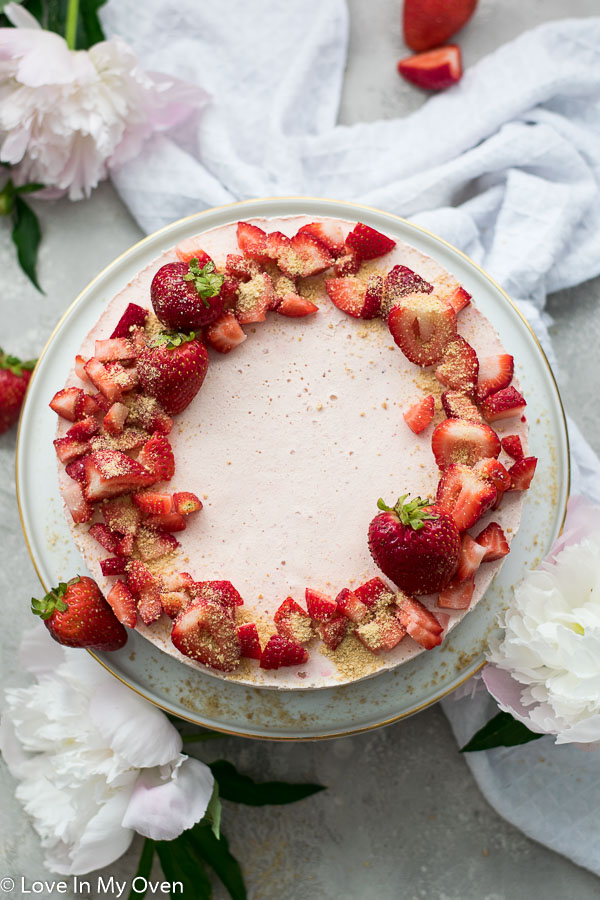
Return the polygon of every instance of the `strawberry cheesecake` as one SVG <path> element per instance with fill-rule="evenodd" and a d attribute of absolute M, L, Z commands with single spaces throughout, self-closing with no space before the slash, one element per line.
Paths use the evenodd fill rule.
<path fill-rule="evenodd" d="M 59 416 L 56 441 L 60 487 L 74 539 L 90 571 L 120 622 L 189 666 L 253 685 L 291 689 L 326 687 L 374 675 L 442 645 L 447 634 L 482 597 L 510 549 L 537 461 L 529 454 L 526 403 L 513 376 L 513 359 L 465 289 L 435 259 L 360 222 L 296 216 L 246 221 L 211 229 L 168 249 L 115 296 L 82 344 L 67 382 L 49 403 Z"/>

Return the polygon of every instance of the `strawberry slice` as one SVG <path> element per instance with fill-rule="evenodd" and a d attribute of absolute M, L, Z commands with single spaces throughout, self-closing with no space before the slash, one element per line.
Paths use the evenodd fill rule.
<path fill-rule="evenodd" d="M 96 418 L 91 416 L 79 420 L 67 430 L 65 437 L 72 440 L 79 441 L 86 441 L 99 431 L 99 423 Z"/>
<path fill-rule="evenodd" d="M 335 276 L 340 277 L 345 277 L 355 275 L 359 272 L 362 262 L 361 257 L 349 246 L 345 245 L 343 254 L 336 261 L 333 268 Z"/>
<path fill-rule="evenodd" d="M 102 412 L 102 407 L 97 401 L 96 396 L 93 397 L 82 390 L 76 401 L 75 408 L 75 414 L 77 419 L 85 418 L 93 416 L 101 416 Z"/>
<path fill-rule="evenodd" d="M 127 585 L 134 595 L 138 597 L 142 590 L 156 585 L 157 583 L 155 578 L 147 567 L 140 560 L 132 560 L 127 565 Z"/>
<path fill-rule="evenodd" d="M 466 465 L 473 466 L 478 460 L 490 457 L 496 458 L 500 453 L 501 447 L 499 438 L 490 426 L 485 424 L 465 421 L 458 419 L 447 419 L 434 428 L 432 436 L 432 450 L 437 464 L 441 469 L 453 463 L 460 463 Z"/>
<path fill-rule="evenodd" d="M 286 271 L 284 267 L 282 271 L 289 276 L 309 277 L 321 273 L 334 264 L 334 259 L 325 244 L 310 234 L 300 231 L 291 239 L 291 245 L 293 252 L 300 260 L 300 270 L 296 271 L 295 262 L 291 267 L 291 271 Z"/>
<path fill-rule="evenodd" d="M 84 479 L 85 464 L 85 457 L 80 457 L 66 465 L 65 471 L 68 476 L 83 485 L 85 478 Z"/>
<path fill-rule="evenodd" d="M 148 439 L 148 435 L 144 432 L 130 428 L 125 428 L 122 433 L 111 435 L 107 433 L 96 435 L 90 439 L 90 444 L 93 451 L 108 449 L 115 450 L 119 450 L 124 452 L 141 447 Z"/>
<path fill-rule="evenodd" d="M 169 434 L 173 426 L 173 420 L 169 417 L 155 398 L 143 395 L 137 395 L 129 405 L 129 421 L 130 424 L 139 426 L 149 433 L 157 432 L 164 435 Z"/>
<path fill-rule="evenodd" d="M 102 573 L 105 577 L 109 577 L 117 575 L 125 574 L 127 570 L 127 559 L 123 557 L 116 557 L 112 558 L 108 558 L 100 561 L 100 566 Z"/>
<path fill-rule="evenodd" d="M 384 291 L 381 310 L 383 316 L 387 318 L 392 308 L 400 304 L 401 300 L 410 294 L 417 293 L 432 293 L 433 285 L 425 281 L 422 277 L 406 266 L 396 265 L 386 275 L 384 286 Z"/>
<path fill-rule="evenodd" d="M 400 75 L 413 84 L 425 90 L 443 90 L 457 83 L 461 78 L 463 73 L 461 52 L 458 45 L 448 45 L 401 59 L 397 65 L 397 69 Z"/>
<path fill-rule="evenodd" d="M 156 492 L 146 491 L 134 494 L 132 498 L 134 505 L 144 513 L 150 515 L 159 515 L 165 513 L 167 514 L 172 512 L 174 507 L 173 498 L 170 494 Z"/>
<path fill-rule="evenodd" d="M 161 595 L 159 586 L 154 584 L 140 589 L 137 601 L 137 609 L 142 620 L 145 625 L 149 625 L 160 618 L 163 612 L 161 601 Z"/>
<path fill-rule="evenodd" d="M 334 650 L 337 648 L 347 635 L 349 627 L 349 621 L 347 617 L 341 614 L 324 622 L 318 623 L 317 632 L 322 641 L 329 649 Z"/>
<path fill-rule="evenodd" d="M 492 522 L 482 530 L 475 540 L 484 549 L 484 554 L 482 558 L 482 562 L 489 562 L 497 560 L 504 557 L 511 551 L 503 530 L 498 523 Z"/>
<path fill-rule="evenodd" d="M 106 523 L 111 530 L 122 535 L 135 535 L 141 521 L 142 516 L 139 510 L 126 500 L 122 499 L 121 500 L 107 501 L 101 504 L 100 511 Z"/>
<path fill-rule="evenodd" d="M 62 492 L 62 496 L 75 524 L 89 521 L 93 515 L 93 508 L 91 504 L 84 495 L 82 484 L 77 481 L 73 480 L 63 486 Z"/>
<path fill-rule="evenodd" d="M 248 281 L 257 274 L 260 270 L 255 260 L 238 254 L 228 254 L 226 260 L 226 274 L 230 277 L 239 281 Z"/>
<path fill-rule="evenodd" d="M 438 606 L 442 608 L 455 609 L 467 609 L 470 605 L 474 590 L 474 576 L 471 576 L 459 583 L 455 578 L 439 595 L 438 600 Z"/>
<path fill-rule="evenodd" d="M 133 303 L 129 303 L 114 329 L 110 337 L 113 338 L 127 338 L 131 336 L 132 329 L 144 327 L 148 314 L 147 310 Z"/>
<path fill-rule="evenodd" d="M 211 258 L 200 246 L 200 236 L 195 236 L 183 240 L 176 245 L 175 250 L 176 255 L 179 261 L 189 264 L 193 258 L 197 258 L 199 269 L 202 269 L 207 263 L 212 262 Z"/>
<path fill-rule="evenodd" d="M 494 458 L 484 458 L 476 463 L 473 468 L 476 473 L 481 477 L 493 483 L 500 495 L 510 488 L 511 482 L 511 478 L 509 473 L 501 462 Z"/>
<path fill-rule="evenodd" d="M 202 509 L 203 505 L 199 498 L 193 492 L 176 492 L 173 496 L 173 504 L 176 512 L 183 516 L 185 516 Z"/>
<path fill-rule="evenodd" d="M 105 397 L 101 392 L 98 392 L 89 398 L 95 403 L 97 408 L 98 414 L 106 414 L 110 409 L 113 403 Z M 80 404 L 81 400 L 78 400 L 78 407 Z"/>
<path fill-rule="evenodd" d="M 136 387 L 139 383 L 137 371 L 135 367 L 124 368 L 119 362 L 110 361 L 105 364 L 105 370 L 113 384 L 116 384 L 120 390 L 124 393 L 129 391 Z"/>
<path fill-rule="evenodd" d="M 117 618 L 126 628 L 134 628 L 137 621 L 137 611 L 135 601 L 132 593 L 125 583 L 121 580 L 117 580 L 108 593 L 106 598 Z"/>
<path fill-rule="evenodd" d="M 454 0 L 450 3 L 445 0 L 405 0 L 403 10 L 403 29 L 405 42 L 412 49 L 416 51 L 427 50 L 445 43 L 451 37 L 466 24 L 475 11 L 477 0 Z"/>
<path fill-rule="evenodd" d="M 96 340 L 94 358 L 102 362 L 113 361 L 123 361 L 134 360 L 137 356 L 137 352 L 132 342 L 126 338 L 111 338 L 103 340 Z"/>
<path fill-rule="evenodd" d="M 160 600 L 163 612 L 173 620 L 190 604 L 190 599 L 187 593 L 183 591 L 161 591 L 160 596 Z"/>
<path fill-rule="evenodd" d="M 461 419 L 468 421 L 481 423 L 483 420 L 480 411 L 469 396 L 461 391 L 451 390 L 443 392 L 441 397 L 442 405 L 447 417 Z"/>
<path fill-rule="evenodd" d="M 311 618 L 304 609 L 289 596 L 280 606 L 275 613 L 273 618 L 279 633 L 290 640 L 301 644 L 309 642 L 313 636 L 313 632 Z"/>
<path fill-rule="evenodd" d="M 247 282 L 240 282 L 234 312 L 239 324 L 249 324 L 264 321 L 274 297 L 274 290 L 272 280 L 268 274 L 260 272 Z"/>
<path fill-rule="evenodd" d="M 111 405 L 109 410 L 105 415 L 103 419 L 103 424 L 104 428 L 108 434 L 115 435 L 123 432 L 125 423 L 130 413 L 129 407 L 120 402 L 116 402 Z"/>
<path fill-rule="evenodd" d="M 116 551 L 117 555 L 129 558 L 132 555 L 134 547 L 134 535 L 129 533 L 124 535 L 119 539 Z"/>
<path fill-rule="evenodd" d="M 225 312 L 213 322 L 207 326 L 205 334 L 206 339 L 210 346 L 219 352 L 224 354 L 228 353 L 240 344 L 246 340 L 247 336 L 243 331 L 235 315 L 231 310 Z"/>
<path fill-rule="evenodd" d="M 366 287 L 359 279 L 352 277 L 327 279 L 325 283 L 326 290 L 333 304 L 352 317 L 370 319 L 379 314 L 383 292 L 383 279 L 379 276 L 375 275 L 369 277 Z"/>
<path fill-rule="evenodd" d="M 359 623 L 368 615 L 369 607 L 359 599 L 355 593 L 347 588 L 345 588 L 336 596 L 336 601 L 339 612 L 355 623 Z"/>
<path fill-rule="evenodd" d="M 442 643 L 443 629 L 436 617 L 418 600 L 400 591 L 396 599 L 398 608 L 396 614 L 400 623 L 414 640 L 426 649 L 432 649 Z"/>
<path fill-rule="evenodd" d="M 464 533 L 462 537 L 461 553 L 459 559 L 459 563 L 453 581 L 457 583 L 461 583 L 468 579 L 472 578 L 484 559 L 486 551 L 484 547 L 480 544 L 467 533 Z"/>
<path fill-rule="evenodd" d="M 177 513 L 165 513 L 149 516 L 145 521 L 145 525 L 150 528 L 157 529 L 171 533 L 177 532 L 185 530 L 187 526 L 184 517 Z"/>
<path fill-rule="evenodd" d="M 419 401 L 404 412 L 403 417 L 410 429 L 416 434 L 420 433 L 432 422 L 434 415 L 435 403 L 434 396 L 430 394 Z"/>
<path fill-rule="evenodd" d="M 456 315 L 453 309 L 433 294 L 416 293 L 408 295 L 401 300 L 400 304 L 392 308 L 388 318 L 388 326 L 395 342 L 410 361 L 422 367 L 432 365 L 439 362 L 447 345 L 456 338 Z"/>
<path fill-rule="evenodd" d="M 49 404 L 50 408 L 60 416 L 70 421 L 75 422 L 77 418 L 76 411 L 77 402 L 80 396 L 84 393 L 81 388 L 71 387 L 57 392 Z"/>
<path fill-rule="evenodd" d="M 461 391 L 467 394 L 473 394 L 476 388 L 479 365 L 476 350 L 463 338 L 459 336 L 446 346 L 440 365 L 435 369 L 435 376 L 440 383 L 451 390 Z"/>
<path fill-rule="evenodd" d="M 512 435 L 508 435 L 501 439 L 502 448 L 513 460 L 519 460 L 524 458 L 524 454 L 521 439 L 516 433 Z"/>
<path fill-rule="evenodd" d="M 239 663 L 241 652 L 240 642 L 235 624 L 220 605 L 203 600 L 196 600 L 179 615 L 174 623 L 171 635 L 172 642 L 181 653 L 205 665 L 225 672 L 234 670 Z"/>
<path fill-rule="evenodd" d="M 240 654 L 242 658 L 248 658 L 260 660 L 261 656 L 261 649 L 257 627 L 255 623 L 245 623 L 237 627 L 237 633 L 240 644 Z"/>
<path fill-rule="evenodd" d="M 449 287 L 445 285 L 438 285 L 435 292 L 443 299 L 452 306 L 454 310 L 457 314 L 470 304 L 472 298 L 465 288 L 459 285 L 454 287 Z"/>
<path fill-rule="evenodd" d="M 122 495 L 153 483 L 156 479 L 154 475 L 148 472 L 140 462 L 134 460 L 121 451 L 109 450 L 101 450 L 89 454 L 85 461 L 85 486 L 84 490 L 87 501 L 93 502 Z"/>
<path fill-rule="evenodd" d="M 379 232 L 371 227 L 359 222 L 355 227 L 348 235 L 344 243 L 356 252 L 362 260 L 368 260 L 376 258 L 386 254 L 392 250 L 396 245 L 396 241 Z"/>
<path fill-rule="evenodd" d="M 74 366 L 76 375 L 81 380 L 89 384 L 89 380 L 85 371 L 84 367 L 86 361 L 84 357 L 78 354 L 75 358 L 75 362 Z"/>
<path fill-rule="evenodd" d="M 508 354 L 501 354 L 484 358 L 479 360 L 479 371 L 477 387 L 477 400 L 480 402 L 486 399 L 489 395 L 508 387 L 513 377 L 514 371 L 514 360 L 512 356 Z"/>
<path fill-rule="evenodd" d="M 92 383 L 111 403 L 122 400 L 123 393 L 123 389 L 111 375 L 105 365 L 100 361 L 93 357 L 85 363 L 84 369 L 89 379 Z"/>
<path fill-rule="evenodd" d="M 237 225 L 237 242 L 244 255 L 259 261 L 264 261 L 268 258 L 266 250 L 267 235 L 263 230 L 251 223 L 240 221 Z"/>
<path fill-rule="evenodd" d="M 364 604 L 370 608 L 383 608 L 394 601 L 394 594 L 391 588 L 377 576 L 354 590 L 354 595 Z"/>
<path fill-rule="evenodd" d="M 308 588 L 306 588 L 305 593 L 306 604 L 309 616 L 314 620 L 320 622 L 324 622 L 337 616 L 339 612 L 337 603 L 327 595 L 319 591 Z"/>
<path fill-rule="evenodd" d="M 521 393 L 512 386 L 510 386 L 488 396 L 481 405 L 481 409 L 485 419 L 489 422 L 522 415 L 526 406 L 526 402 Z"/>
<path fill-rule="evenodd" d="M 447 513 L 452 516 L 458 529 L 463 531 L 471 527 L 494 503 L 496 499 L 496 490 L 493 484 L 482 478 L 467 465 L 453 464 L 447 467 L 443 473 L 437 488 L 436 503 Z"/>
<path fill-rule="evenodd" d="M 243 605 L 243 599 L 231 582 L 226 580 L 214 581 L 196 582 L 192 582 L 188 589 L 191 596 L 196 599 L 200 599 L 220 605 L 222 608 L 227 609 L 230 614 L 234 614 L 237 606 Z"/>
<path fill-rule="evenodd" d="M 511 478 L 511 486 L 508 490 L 527 490 L 531 484 L 537 465 L 537 457 L 525 457 L 515 462 L 512 467 L 508 470 Z"/>
<path fill-rule="evenodd" d="M 163 576 L 163 582 L 164 586 L 167 591 L 176 592 L 187 591 L 194 581 L 191 575 L 185 571 Z"/>
<path fill-rule="evenodd" d="M 113 533 L 106 524 L 97 522 L 89 528 L 88 534 L 92 537 L 105 549 L 112 554 L 117 554 L 119 542 Z"/>
<path fill-rule="evenodd" d="M 300 234 L 308 234 L 317 240 L 326 247 L 332 257 L 337 258 L 343 255 L 345 251 L 345 246 L 344 233 L 341 225 L 332 221 L 310 223 L 301 227 L 298 232 Z"/>
<path fill-rule="evenodd" d="M 281 315 L 288 317 L 303 317 L 318 312 L 319 307 L 306 298 L 296 293 L 287 293 L 277 306 L 276 311 Z"/>
<path fill-rule="evenodd" d="M 86 441 L 80 441 L 66 436 L 59 439 L 55 439 L 53 442 L 58 459 L 65 465 L 78 458 L 89 454 L 90 450 L 90 444 Z"/>
<path fill-rule="evenodd" d="M 280 635 L 273 635 L 269 639 L 262 653 L 260 661 L 260 668 L 265 669 L 276 669 L 286 666 L 294 666 L 304 664 L 308 659 L 308 653 L 303 646 L 295 641 L 286 638 Z"/>
<path fill-rule="evenodd" d="M 382 609 L 373 617 L 359 624 L 354 633 L 360 642 L 371 652 L 376 655 L 383 652 L 390 652 L 406 635 L 406 629 L 396 616 Z"/>
<path fill-rule="evenodd" d="M 155 433 L 143 446 L 138 457 L 138 461 L 153 477 L 152 481 L 146 482 L 149 484 L 157 481 L 170 480 L 175 472 L 175 462 L 172 448 L 168 440 L 163 434 Z"/>
<path fill-rule="evenodd" d="M 145 562 L 154 561 L 172 553 L 180 546 L 179 542 L 171 534 L 142 526 L 138 530 L 135 537 L 135 546 L 140 558 Z"/>

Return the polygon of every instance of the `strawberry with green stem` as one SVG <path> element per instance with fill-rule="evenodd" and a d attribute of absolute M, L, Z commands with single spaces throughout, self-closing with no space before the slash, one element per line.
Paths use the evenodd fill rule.
<path fill-rule="evenodd" d="M 224 275 L 217 273 L 213 261 L 209 259 L 201 268 L 198 258 L 194 256 L 189 263 L 182 262 L 166 263 L 155 273 L 151 285 L 151 301 L 157 318 L 169 329 L 186 332 L 199 329 L 221 316 L 224 310 L 224 301 L 222 290 L 225 279 Z"/>
<path fill-rule="evenodd" d="M 43 599 L 32 599 L 31 608 L 33 613 L 40 616 L 54 640 L 66 646 L 107 651 L 119 649 L 125 645 L 127 638 L 126 630 L 118 619 L 102 594 L 95 581 L 85 576 L 77 576 L 67 582 L 62 582 L 46 594 Z"/>
<path fill-rule="evenodd" d="M 6 432 L 17 422 L 25 394 L 36 360 L 21 362 L 17 357 L 7 354 L 0 347 L 0 434 Z"/>
<path fill-rule="evenodd" d="M 137 370 L 142 391 L 157 400 L 165 412 L 170 416 L 182 412 L 193 399 L 201 387 L 208 368 L 209 358 L 205 347 L 196 337 L 194 332 L 187 334 L 163 332 L 157 335 L 146 349 L 141 352 L 138 359 Z"/>

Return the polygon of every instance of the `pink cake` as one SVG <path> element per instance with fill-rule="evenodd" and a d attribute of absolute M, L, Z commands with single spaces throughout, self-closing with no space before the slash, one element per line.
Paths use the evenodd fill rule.
<path fill-rule="evenodd" d="M 435 366 L 419 368 L 398 349 L 383 314 L 368 320 L 352 317 L 330 302 L 324 283 L 335 274 L 329 271 L 299 280 L 298 292 L 319 307 L 318 313 L 293 319 L 270 311 L 265 321 L 242 325 L 248 339 L 225 355 L 209 349 L 210 363 L 202 388 L 175 421 L 168 437 L 176 460 L 172 481 L 149 489 L 155 491 L 192 491 L 201 499 L 204 509 L 187 517 L 185 530 L 175 534 L 179 549 L 149 566 L 161 578 L 184 570 L 198 581 L 231 581 L 245 602 L 236 610 L 237 624 L 256 622 L 263 650 L 270 635 L 278 633 L 273 616 L 287 596 L 303 605 L 306 587 L 335 599 L 344 588 L 353 590 L 382 574 L 368 550 L 367 533 L 381 496 L 392 506 L 401 494 L 435 498 L 440 473 L 432 452 L 432 431 L 447 418 L 439 398 L 446 388 L 435 378 Z M 319 688 L 363 678 L 400 665 L 425 650 L 408 634 L 387 652 L 373 653 L 349 631 L 336 649 L 329 648 L 316 636 L 318 623 L 302 635 L 309 659 L 298 665 L 264 670 L 255 659 L 243 658 L 233 672 L 220 672 L 182 654 L 171 641 L 172 620 L 165 615 L 146 626 L 138 617 L 136 629 L 159 648 L 189 666 L 254 685 L 288 689 Z M 151 311 L 150 284 L 159 268 L 178 259 L 175 248 L 168 248 L 114 297 L 79 349 L 84 361 L 95 355 L 95 340 L 108 338 L 130 302 Z M 396 265 L 407 267 L 433 286 L 433 295 L 450 298 L 460 286 L 435 260 L 399 241 L 390 252 L 362 264 L 357 277 L 363 284 L 370 273 L 385 275 Z M 474 348 L 480 360 L 506 354 L 491 323 L 476 309 L 476 298 L 457 313 L 458 333 Z M 465 609 L 440 608 L 437 594 L 418 597 L 443 628 L 442 638 L 479 602 L 504 560 L 499 558 L 476 568 L 472 598 Z M 492 521 L 499 525 L 509 545 L 519 527 L 524 491 L 508 490 L 498 508 L 488 511 L 465 533 L 475 537 Z M 109 555 L 89 533 L 90 522 L 75 523 L 67 511 L 73 536 L 90 572 L 107 595 L 117 579 L 103 576 L 99 563 Z M 228 254 L 240 254 L 235 223 L 201 233 L 196 242 L 222 272 Z M 406 424 L 402 414 L 428 394 L 435 397 L 433 422 L 417 435 Z M 267 233 L 278 231 L 290 237 L 315 219 L 299 216 L 251 221 Z M 498 438 L 517 434 L 527 454 L 527 422 L 521 414 L 493 421 Z M 59 479 L 63 497 L 73 490 L 73 481 L 59 463 Z M 355 222 L 322 220 L 330 230 L 352 231 Z M 95 391 L 72 370 L 67 385 Z M 57 437 L 64 437 L 72 423 L 60 418 Z M 514 462 L 503 449 L 498 458 L 508 470 Z M 96 507 L 92 522 L 103 521 Z M 152 331 L 158 326 L 151 312 Z"/>

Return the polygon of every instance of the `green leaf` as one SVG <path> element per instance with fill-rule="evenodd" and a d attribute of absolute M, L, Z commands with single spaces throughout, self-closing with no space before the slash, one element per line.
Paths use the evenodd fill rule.
<path fill-rule="evenodd" d="M 199 258 L 195 257 L 190 260 L 188 267 L 188 272 L 183 276 L 184 280 L 193 281 L 194 285 L 204 304 L 208 309 L 210 306 L 208 298 L 219 295 L 224 281 L 224 275 L 216 273 L 214 263 L 211 259 L 200 269 Z"/>
<path fill-rule="evenodd" d="M 155 845 L 153 840 L 146 838 L 144 842 L 137 870 L 134 879 L 138 877 L 148 879 L 150 876 L 155 850 Z M 141 892 L 132 888 L 129 894 L 128 900 L 133 900 L 133 898 L 145 896 L 146 892 Z"/>
<path fill-rule="evenodd" d="M 33 211 L 17 193 L 14 199 L 12 239 L 17 249 L 18 260 L 22 269 L 37 289 L 44 294 L 37 280 L 36 270 L 38 250 L 41 238 L 41 233 L 37 217 Z"/>
<path fill-rule="evenodd" d="M 224 737 L 223 733 L 211 731 L 206 731 L 206 732 L 182 734 L 182 740 L 184 744 L 189 743 L 193 743 L 204 742 L 217 739 Z"/>
<path fill-rule="evenodd" d="M 230 762 L 223 760 L 219 760 L 209 764 L 212 772 L 219 785 L 220 798 L 252 806 L 273 805 L 281 805 L 296 802 L 321 791 L 326 790 L 324 786 L 316 784 L 298 784 L 275 781 L 262 783 L 253 781 L 250 777 L 240 774 Z"/>
<path fill-rule="evenodd" d="M 197 900 L 210 900 L 212 893 L 210 881 L 204 869 L 202 857 L 191 843 L 187 837 L 189 830 L 172 841 L 162 841 L 156 842 L 155 846 L 165 878 L 173 885 L 176 882 L 182 882 L 183 891 L 178 893 L 175 887 L 170 896 L 180 898 L 181 896 L 193 898 Z"/>
<path fill-rule="evenodd" d="M 78 32 L 77 33 L 77 49 L 86 49 L 97 43 L 105 40 L 105 36 L 98 15 L 98 10 L 105 4 L 106 0 L 80 0 Z"/>
<path fill-rule="evenodd" d="M 106 39 L 98 16 L 99 9 L 105 4 L 106 0 L 79 0 L 79 6 L 77 20 L 75 49 L 87 49 L 96 43 Z M 43 28 L 65 36 L 68 14 L 69 0 L 23 0 L 21 5 L 25 8 L 39 21 Z M 1 15 L 0 26 L 8 28 L 11 24 L 5 15 Z M 7 4 L 8 0 L 0 0 L 0 14 Z"/>
<path fill-rule="evenodd" d="M 473 736 L 460 752 L 470 752 L 486 750 L 501 746 L 509 747 L 523 744 L 540 738 L 545 735 L 532 732 L 522 723 L 514 719 L 508 712 L 500 712 L 495 716 Z"/>
<path fill-rule="evenodd" d="M 220 838 L 220 828 L 222 812 L 222 806 L 219 795 L 219 788 L 218 783 L 215 778 L 213 792 L 204 817 L 211 827 L 214 835 L 217 840 Z"/>
<path fill-rule="evenodd" d="M 154 336 L 150 342 L 150 347 L 157 347 L 163 345 L 168 349 L 174 349 L 188 342 L 192 341 L 196 338 L 196 334 L 193 330 L 188 334 L 171 331 L 167 331 L 163 332 L 160 332 Z"/>
<path fill-rule="evenodd" d="M 15 187 L 15 193 L 22 194 L 26 194 L 36 192 L 44 189 L 45 185 L 41 183 L 30 183 L 21 186 Z"/>
<path fill-rule="evenodd" d="M 247 894 L 241 869 L 238 862 L 229 850 L 228 843 L 226 838 L 222 833 L 220 839 L 215 838 L 213 831 L 208 825 L 200 824 L 182 834 L 182 838 L 186 839 L 189 847 L 193 847 L 206 863 L 212 868 L 228 891 L 233 900 L 246 900 Z"/>

